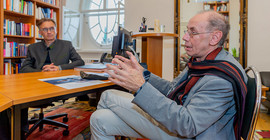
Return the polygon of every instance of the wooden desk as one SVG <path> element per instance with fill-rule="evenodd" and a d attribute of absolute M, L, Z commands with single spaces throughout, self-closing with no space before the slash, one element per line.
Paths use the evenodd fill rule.
<path fill-rule="evenodd" d="M 262 86 L 262 100 L 263 102 L 266 98 L 266 91 L 269 91 L 269 87 L 267 87 L 263 85 Z"/>
<path fill-rule="evenodd" d="M 163 39 L 166 38 L 177 38 L 178 36 L 177 34 L 171 33 L 135 33 L 131 36 L 138 39 L 138 37 L 142 38 L 142 47 L 141 58 L 141 62 L 146 63 L 148 66 L 148 70 L 161 77 L 162 77 L 162 67 L 163 49 Z M 175 54 L 170 54 L 173 55 Z"/>
<path fill-rule="evenodd" d="M 1 112 L 12 106 L 12 100 L 7 97 L 4 95 L 0 94 L 0 112 Z"/>
<path fill-rule="evenodd" d="M 12 124 L 12 139 L 19 140 L 21 135 L 21 130 L 20 132 L 21 124 L 21 109 L 26 108 L 33 105 L 40 105 L 45 103 L 49 103 L 53 101 L 56 101 L 60 99 L 64 99 L 90 93 L 95 92 L 106 89 L 106 88 L 110 88 L 114 86 L 112 82 L 96 85 L 73 89 L 67 89 L 56 86 L 55 85 L 40 81 L 38 79 L 50 78 L 55 77 L 65 76 L 72 75 L 79 75 L 79 71 L 69 70 L 62 70 L 64 71 L 50 72 L 41 72 L 29 73 L 10 75 L 0 75 L 0 88 L 1 94 L 9 98 L 13 101 Z"/>

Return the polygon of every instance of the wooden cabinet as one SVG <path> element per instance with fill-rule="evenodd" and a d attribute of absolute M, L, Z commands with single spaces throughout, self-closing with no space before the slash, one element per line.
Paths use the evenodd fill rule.
<path fill-rule="evenodd" d="M 155 74 L 156 75 L 164 78 L 163 75 L 162 68 L 163 70 L 163 40 L 165 39 L 174 38 L 178 39 L 179 38 L 177 34 L 171 33 L 133 33 L 132 37 L 137 38 L 141 38 L 141 47 L 142 45 L 141 54 L 141 61 L 142 63 L 146 63 L 148 67 L 148 70 Z"/>
<path fill-rule="evenodd" d="M 216 1 L 212 2 L 205 2 L 203 5 L 204 10 L 212 10 L 216 11 L 221 14 L 223 14 L 229 21 L 229 12 L 230 14 L 229 7 L 230 9 L 229 1 Z M 228 38 L 225 42 L 223 47 L 228 51 L 229 51 L 229 40 Z M 228 37 L 229 39 L 229 35 L 228 33 Z"/>
<path fill-rule="evenodd" d="M 13 74 L 17 73 L 21 63 L 21 59 L 26 58 L 26 51 L 28 45 L 34 43 L 38 40 L 43 40 L 38 35 L 38 29 L 36 25 L 41 17 L 42 18 L 44 14 L 49 18 L 53 18 L 56 22 L 59 28 L 60 23 L 61 9 L 61 0 L 0 0 L 0 60 L 0 74 Z M 60 33 L 60 29 L 57 27 L 57 32 Z M 59 38 L 59 34 L 57 34 L 57 38 Z"/>

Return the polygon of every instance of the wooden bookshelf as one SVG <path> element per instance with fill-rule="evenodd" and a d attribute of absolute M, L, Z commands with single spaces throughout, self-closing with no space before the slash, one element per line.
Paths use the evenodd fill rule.
<path fill-rule="evenodd" d="M 212 2 L 204 2 L 203 6 L 204 10 L 212 10 L 216 11 L 221 14 L 224 15 L 229 21 L 229 13 L 230 13 L 229 9 L 230 9 L 229 5 L 229 1 L 214 1 Z M 224 43 L 224 46 L 223 46 L 225 50 L 229 51 L 229 39 L 227 39 L 226 40 Z M 229 38 L 229 34 L 228 33 L 228 38 Z"/>
<path fill-rule="evenodd" d="M 4 57 L 4 59 L 19 59 L 26 58 L 26 56 L 19 56 L 15 57 Z"/>
<path fill-rule="evenodd" d="M 229 1 L 225 2 L 222 2 L 217 1 L 213 2 L 204 2 L 203 7 L 204 5 L 204 10 L 214 10 L 220 13 L 226 15 L 224 16 L 228 16 L 229 12 Z"/>
<path fill-rule="evenodd" d="M 26 56 L 17 56 L 5 57 L 4 54 L 4 38 L 6 38 L 7 42 L 14 42 L 26 44 L 31 44 L 36 42 L 36 40 L 40 40 L 43 38 L 40 38 L 36 37 L 37 29 L 36 30 L 36 25 L 39 20 L 39 19 L 35 18 L 37 17 L 36 12 L 36 7 L 47 8 L 53 9 L 54 13 L 55 11 L 57 27 L 59 27 L 60 26 L 62 22 L 60 21 L 61 17 L 61 10 L 62 10 L 61 6 L 62 0 L 54 0 L 56 1 L 56 5 L 44 2 L 41 0 L 23 0 L 26 2 L 32 2 L 33 8 L 32 13 L 34 14 L 30 15 L 15 11 L 12 9 L 17 9 L 15 8 L 7 10 L 7 9 L 8 8 L 4 9 L 4 1 L 12 1 L 10 0 L 0 0 L 0 75 L 4 74 L 4 61 L 7 60 L 11 60 L 11 62 L 21 61 L 19 60 L 22 59 L 26 58 Z M 20 23 L 29 24 L 33 25 L 32 32 L 31 36 L 20 35 L 16 35 L 4 34 L 4 19 L 7 19 L 16 23 Z M 57 28 L 57 32 L 60 33 L 60 28 Z M 57 34 L 57 38 L 59 38 L 59 34 Z M 15 4 L 12 6 L 15 7 Z M 21 8 L 20 6 L 19 9 Z"/>

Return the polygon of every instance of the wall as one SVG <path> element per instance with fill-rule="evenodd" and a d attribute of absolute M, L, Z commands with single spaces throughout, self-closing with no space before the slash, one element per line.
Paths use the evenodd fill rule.
<path fill-rule="evenodd" d="M 66 4 L 64 6 L 69 9 L 72 10 L 76 11 L 80 11 L 80 4 L 81 0 L 75 0 L 77 1 L 73 0 L 66 0 L 64 3 Z"/>
<path fill-rule="evenodd" d="M 157 19 L 159 20 L 161 24 L 165 25 L 165 32 L 173 32 L 174 14 L 174 0 L 167 1 L 161 0 L 146 0 L 148 1 L 142 0 L 125 0 L 125 28 L 130 31 L 137 32 L 140 26 L 142 17 L 146 17 L 147 19 L 146 24 L 147 22 L 148 27 L 154 27 L 154 20 Z M 84 60 L 89 59 L 98 60 L 103 52 L 111 52 L 110 46 L 102 46 L 104 47 L 99 46 L 91 36 L 88 26 L 88 20 L 83 20 L 82 26 L 81 43 L 81 49 L 77 50 Z M 168 80 L 173 80 L 173 66 L 173 39 L 165 39 L 163 43 L 164 48 L 163 49 L 163 77 Z M 75 10 L 78 7 L 80 7 L 80 1 L 67 0 L 66 7 L 68 7 Z M 138 39 L 137 45 L 140 52 L 140 42 Z"/>
<path fill-rule="evenodd" d="M 236 48 L 236 49 L 239 54 L 240 42 L 240 23 L 239 25 L 240 19 L 239 13 L 240 9 L 240 0 L 230 0 L 229 3 L 230 3 L 229 6 L 229 12 L 230 10 L 229 17 L 230 27 L 231 27 L 229 35 L 229 49 L 231 50 L 229 50 L 231 53 L 232 48 Z"/>
<path fill-rule="evenodd" d="M 230 53 L 232 48 L 236 48 L 238 52 L 240 46 L 239 37 L 240 34 L 239 33 L 240 28 L 239 23 L 239 18 L 240 4 L 239 0 L 230 0 L 230 4 L 229 9 L 230 13 L 229 18 L 230 18 L 229 20 L 231 27 L 229 38 Z M 181 0 L 180 11 L 180 27 L 182 31 L 186 29 L 187 24 L 190 18 L 192 18 L 194 15 L 203 10 L 203 3 L 201 2 L 196 3 L 192 1 L 188 3 L 187 0 Z M 183 54 L 185 52 L 183 47 L 181 47 L 181 54 Z M 181 32 L 180 35 L 181 39 L 183 36 L 183 32 Z M 184 44 L 183 40 L 181 40 L 181 44 Z"/>
<path fill-rule="evenodd" d="M 203 3 L 199 2 L 201 3 L 189 2 L 188 4 L 187 0 L 181 0 L 180 3 L 180 32 L 181 30 L 180 35 L 180 44 L 184 44 L 184 40 L 183 42 L 182 37 L 184 36 L 184 32 L 183 31 L 187 29 L 188 21 L 195 15 L 199 12 L 203 10 Z M 181 47 L 180 50 L 180 55 L 184 54 L 185 52 L 185 51 L 184 47 Z"/>
<path fill-rule="evenodd" d="M 126 0 L 125 3 L 125 28 L 129 30 L 134 32 L 138 32 L 143 17 L 147 18 L 146 25 L 149 27 L 154 27 L 154 20 L 157 19 L 159 20 L 161 24 L 165 25 L 165 30 L 166 32 L 170 32 L 172 33 L 174 29 L 174 0 Z M 162 77 L 168 80 L 172 80 L 173 78 L 173 66 L 174 68 L 173 61 L 173 51 L 174 46 L 173 41 L 173 39 L 164 39 L 163 44 L 163 70 Z M 139 51 L 140 49 L 140 40 L 138 40 L 137 45 Z"/>
<path fill-rule="evenodd" d="M 259 71 L 270 71 L 269 55 L 270 49 L 269 39 L 270 37 L 270 20 L 269 13 L 270 15 L 270 10 L 269 5 L 270 7 L 270 1 L 268 0 L 248 0 L 248 59 L 247 61 L 248 65 L 252 65 L 256 67 Z"/>
<path fill-rule="evenodd" d="M 174 12 L 173 14 L 174 6 L 174 0 L 167 1 L 161 0 L 126 0 L 125 3 L 125 14 L 126 12 L 125 19 L 125 28 L 126 28 L 135 32 L 138 32 L 142 19 L 142 17 L 146 17 L 147 19 L 146 23 L 148 27 L 154 27 L 154 20 L 157 19 L 159 20 L 161 25 L 162 24 L 166 26 L 165 27 L 166 32 L 173 32 L 173 28 Z"/>

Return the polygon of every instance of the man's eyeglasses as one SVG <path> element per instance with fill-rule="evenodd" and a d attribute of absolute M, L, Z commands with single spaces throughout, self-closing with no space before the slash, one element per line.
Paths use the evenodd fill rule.
<path fill-rule="evenodd" d="M 192 31 L 186 30 L 184 30 L 184 34 L 188 33 L 190 37 L 192 37 L 196 35 L 209 33 L 213 33 L 211 32 L 202 32 L 200 33 Z"/>
<path fill-rule="evenodd" d="M 51 27 L 49 28 L 43 28 L 41 29 L 42 31 L 47 33 L 49 31 L 53 32 L 52 31 L 54 32 L 55 31 L 55 27 Z"/>

